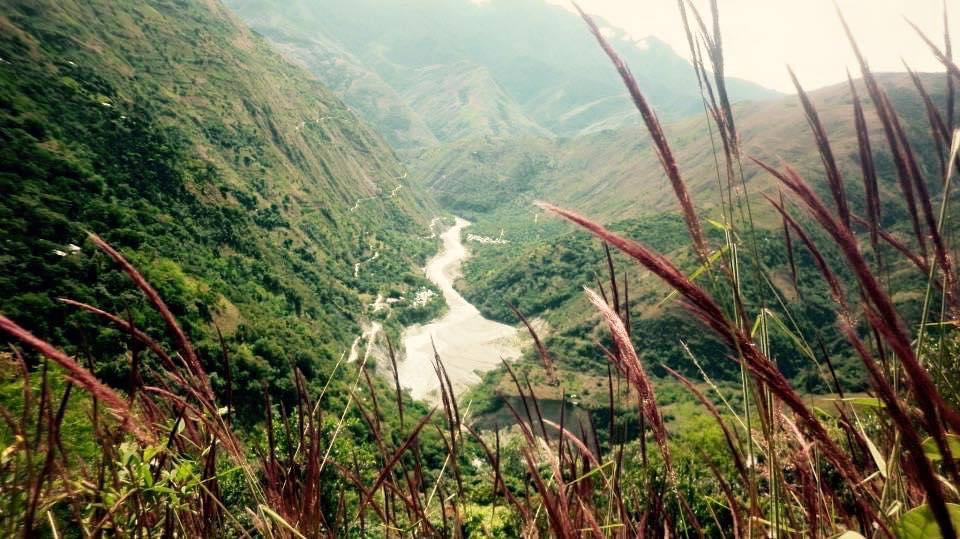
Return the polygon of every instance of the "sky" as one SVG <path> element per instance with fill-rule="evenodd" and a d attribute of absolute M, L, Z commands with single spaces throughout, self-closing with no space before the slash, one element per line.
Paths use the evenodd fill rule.
<path fill-rule="evenodd" d="M 794 91 L 785 66 L 791 65 L 806 90 L 846 81 L 846 68 L 856 75 L 857 65 L 836 14 L 833 0 L 718 0 L 728 75 L 747 79 L 773 89 L 790 93 Z M 943 33 L 943 0 L 836 0 L 848 21 L 873 71 L 904 71 L 903 60 L 918 71 L 940 71 L 943 67 L 932 55 L 929 49 L 906 23 L 904 17 L 909 18 L 942 47 Z M 677 53 L 688 58 L 689 50 L 681 22 L 676 0 L 578 0 L 585 12 L 601 17 L 637 40 L 652 35 L 670 44 Z M 960 0 L 947 0 L 955 56 L 960 56 Z M 708 17 L 708 1 L 693 0 L 704 17 Z M 569 0 L 544 0 L 550 3 L 570 8 Z"/>

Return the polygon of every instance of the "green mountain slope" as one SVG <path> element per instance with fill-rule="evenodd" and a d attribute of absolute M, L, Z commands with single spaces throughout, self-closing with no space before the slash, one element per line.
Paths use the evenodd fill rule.
<path fill-rule="evenodd" d="M 498 210 L 525 214 L 526 224 L 533 225 L 532 199 L 543 199 L 575 209 L 598 220 L 610 222 L 646 214 L 677 209 L 676 200 L 638 117 L 631 126 L 576 137 L 555 139 L 490 137 L 466 140 L 426 151 L 410 162 L 415 176 L 447 207 L 483 221 L 482 213 Z M 820 160 L 800 104 L 795 96 L 734 107 L 745 155 L 775 162 L 781 157 L 811 176 L 815 184 L 824 185 Z M 717 205 L 717 182 L 711 140 L 702 114 L 665 125 L 664 129 L 696 206 L 708 212 Z M 844 84 L 810 92 L 810 97 L 817 106 L 840 165 L 851 186 L 859 186 L 860 169 L 848 86 Z M 937 166 L 932 159 L 926 116 L 918 94 L 906 74 L 889 74 L 878 77 L 903 118 L 905 127 L 918 136 L 920 154 L 931 172 Z M 895 177 L 883 134 L 871 107 L 866 108 L 868 124 L 880 162 L 882 187 L 896 190 Z M 753 193 L 775 192 L 775 180 L 748 162 L 743 171 Z M 945 83 L 942 75 L 922 76 L 927 91 L 937 99 L 945 95 Z M 892 222 L 904 215 L 893 205 L 887 213 Z M 851 188 L 851 198 L 858 203 L 861 189 Z M 532 163 L 518 172 L 511 163 Z"/>
<path fill-rule="evenodd" d="M 508 137 L 529 134 L 547 135 L 547 131 L 528 118 L 521 108 L 506 93 L 492 76 L 487 68 L 462 62 L 452 64 L 426 67 L 417 70 L 410 75 L 411 81 L 404 89 L 403 97 L 425 122 L 439 140 L 457 140 L 468 137 L 487 135 Z"/>
<path fill-rule="evenodd" d="M 508 244 L 470 244 L 475 255 L 466 262 L 458 289 L 487 316 L 503 321 L 516 320 L 508 304 L 544 321 L 545 334 L 561 368 L 580 373 L 592 368 L 602 376 L 604 363 L 592 343 L 606 334 L 601 321 L 582 293 L 583 286 L 597 288 L 598 278 L 609 289 L 605 257 L 600 243 L 585 233 L 535 209 L 531 202 L 539 198 L 576 210 L 666 254 L 689 274 L 698 267 L 674 196 L 645 134 L 637 128 L 606 131 L 564 140 L 483 138 L 425 152 L 412 166 L 442 205 L 475 221 L 473 234 L 507 238 Z M 806 252 L 798 248 L 799 296 L 793 285 L 778 219 L 760 197 L 761 192 L 777 196 L 776 180 L 748 161 L 743 168 L 752 197 L 764 267 L 769 268 L 778 293 L 791 305 L 804 332 L 821 336 L 829 350 L 844 348 L 835 330 L 829 295 Z M 661 362 L 694 376 L 699 376 L 677 336 L 699 357 L 710 357 L 718 347 L 710 335 L 702 333 L 682 310 L 660 302 L 668 295 L 668 287 L 624 258 L 618 257 L 618 279 L 628 278 L 632 309 L 634 337 L 648 362 L 655 367 Z M 795 167 L 829 200 L 820 157 L 796 97 L 739 107 L 736 116 L 746 154 L 776 163 L 781 157 Z M 664 126 L 696 206 L 705 217 L 721 220 L 716 210 L 717 182 L 711 146 L 702 118 L 692 118 Z M 863 214 L 863 189 L 848 86 L 840 85 L 811 92 L 845 178 L 848 198 L 855 212 Z M 879 77 L 911 135 L 934 197 L 938 192 L 939 163 L 935 159 L 922 102 L 906 74 L 887 74 Z M 884 228 L 909 238 L 907 211 L 900 201 L 895 171 L 879 123 L 869 108 L 868 120 L 882 193 Z M 818 378 L 803 357 L 782 357 L 780 367 L 814 390 Z M 889 284 L 894 292 L 915 289 L 922 274 L 904 264 L 890 268 Z M 945 102 L 945 77 L 927 74 L 921 80 L 937 102 Z M 919 311 L 917 295 L 895 293 L 894 299 L 904 314 Z M 709 361 L 704 368 L 714 377 L 734 376 L 730 362 Z M 862 383 L 860 375 L 846 369 L 857 362 L 845 358 L 838 363 L 853 388 Z M 714 249 L 723 243 L 719 230 L 703 221 Z M 758 282 L 744 285 L 758 289 Z"/>
<path fill-rule="evenodd" d="M 55 303 L 54 297 L 66 296 L 131 315 L 138 325 L 154 330 L 157 324 L 123 276 L 85 241 L 85 230 L 97 231 L 131 258 L 158 288 L 199 344 L 205 360 L 218 364 L 215 324 L 229 336 L 237 383 L 248 391 L 288 382 L 291 362 L 309 374 L 320 374 L 352 343 L 368 297 L 387 286 L 425 286 L 416 269 L 436 246 L 426 236 L 432 205 L 408 180 L 388 145 L 308 73 L 287 63 L 215 1 L 154 0 L 138 2 L 5 0 L 0 22 L 0 287 L 0 311 L 41 335 L 61 343 L 86 343 L 70 351 L 88 357 L 117 357 L 116 363 L 96 366 L 102 376 L 122 381 L 126 367 L 121 340 L 109 329 L 89 332 L 95 321 Z M 358 272 L 353 264 L 367 260 L 376 252 L 378 263 Z"/>
<path fill-rule="evenodd" d="M 373 125 L 390 143 L 394 148 L 403 149 L 433 146 L 439 142 L 427 126 L 425 120 L 376 72 L 364 66 L 363 62 L 342 46 L 322 35 L 308 34 L 290 27 L 278 13 L 266 10 L 257 14 L 257 18 L 247 20 L 261 28 L 269 28 L 271 43 L 286 59 L 311 71 L 332 91 L 348 103 Z"/>
<path fill-rule="evenodd" d="M 353 88 L 337 84 L 346 79 L 378 79 L 376 92 L 401 94 L 408 105 L 443 92 L 456 99 L 447 86 L 424 85 L 420 70 L 457 69 L 463 63 L 484 68 L 525 117 L 553 135 L 572 135 L 621 125 L 633 115 L 632 105 L 618 97 L 626 95 L 616 78 L 610 76 L 608 63 L 577 15 L 539 0 L 494 0 L 480 3 L 467 0 L 418 0 L 407 2 L 308 0 L 228 0 L 228 4 L 255 29 L 265 35 L 282 50 L 291 52 L 325 81 L 331 81 L 347 102 L 361 110 L 365 99 Z M 701 110 L 695 77 L 689 64 L 663 43 L 652 37 L 638 42 L 609 27 L 614 45 L 623 53 L 662 117 L 676 119 Z M 427 142 L 413 128 L 419 124 L 413 115 L 394 116 L 386 123 L 382 114 L 375 112 L 367 117 L 386 133 L 391 143 L 403 148 L 417 147 L 415 142 Z M 774 97 L 778 94 L 742 80 L 730 80 L 731 94 L 737 99 L 762 99 Z M 461 115 L 499 115 L 499 110 L 475 106 L 468 99 Z M 442 143 L 460 139 L 464 132 L 432 132 Z M 413 108 L 428 126 L 434 113 Z M 523 121 L 514 126 L 528 134 L 538 133 Z M 335 51 L 348 52 L 351 61 L 340 62 Z M 408 132 L 397 132 L 397 125 L 411 125 Z M 482 88 L 489 85 L 483 78 L 477 80 Z M 359 70 L 366 70 L 361 78 L 353 74 Z"/>

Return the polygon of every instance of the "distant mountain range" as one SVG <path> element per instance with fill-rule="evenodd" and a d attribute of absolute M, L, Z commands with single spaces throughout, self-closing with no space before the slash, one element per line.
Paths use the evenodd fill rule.
<path fill-rule="evenodd" d="M 627 126 L 573 137 L 551 138 L 531 135 L 520 138 L 481 136 L 430 149 L 409 161 L 411 169 L 443 206 L 474 219 L 505 209 L 524 208 L 532 220 L 534 198 L 569 206 L 608 223 L 643 214 L 677 210 L 676 200 L 647 136 L 638 119 Z M 745 157 L 755 157 L 777 163 L 782 157 L 808 176 L 814 185 L 825 187 L 821 162 L 797 96 L 786 97 L 734 106 Z M 702 113 L 663 125 L 696 206 L 708 213 L 718 202 L 712 145 Z M 853 107 L 847 83 L 809 92 L 828 133 L 841 170 L 846 173 L 850 199 L 857 205 L 862 198 L 857 141 L 852 116 Z M 915 147 L 928 173 L 938 171 L 922 101 L 907 74 L 891 73 L 877 75 L 910 133 L 915 135 Z M 879 169 L 881 188 L 892 190 L 883 200 L 895 200 L 896 182 L 890 152 L 872 106 L 865 107 Z M 747 161 L 743 172 L 753 194 L 776 193 L 776 180 Z M 945 103 L 946 79 L 942 74 L 920 74 L 926 89 L 937 102 Z M 893 220 L 904 215 L 895 203 L 886 215 Z M 932 193 L 938 190 L 936 174 L 927 174 Z M 866 95 L 866 89 L 858 82 L 859 94 Z"/>
<path fill-rule="evenodd" d="M 354 1 L 320 0 L 226 0 L 228 4 L 255 30 L 268 37 L 286 57 L 306 67 L 382 132 L 389 142 L 401 150 L 429 147 L 470 137 L 532 135 L 571 136 L 622 126 L 636 114 L 608 62 L 577 15 L 539 0 L 492 0 L 481 3 L 465 0 Z M 604 22 L 612 42 L 628 61 L 659 115 L 666 120 L 677 119 L 703 109 L 691 65 L 657 38 L 632 39 Z M 781 94 L 746 81 L 731 78 L 728 85 L 735 100 L 758 100 L 776 98 Z"/>
<path fill-rule="evenodd" d="M 360 0 L 340 3 L 333 0 L 225 0 L 251 27 L 268 38 L 285 56 L 309 69 L 383 133 L 409 167 L 416 182 L 424 186 L 444 208 L 477 220 L 508 207 L 510 212 L 530 212 L 532 199 L 541 198 L 574 207 L 606 222 L 675 209 L 675 201 L 639 117 L 612 66 L 576 14 L 541 0 Z M 714 160 L 699 88 L 691 65 L 657 38 L 633 39 L 604 20 L 597 23 L 628 65 L 661 120 L 697 206 L 707 212 L 716 203 Z M 798 100 L 743 80 L 728 79 L 745 157 L 786 158 L 820 183 L 820 161 Z M 843 169 L 853 178 L 859 173 L 849 91 L 846 83 L 811 91 Z M 890 73 L 879 76 L 905 123 L 916 134 L 923 165 L 932 166 L 924 106 L 906 73 Z M 888 149 L 869 105 L 867 110 L 883 179 L 893 180 Z M 744 173 L 755 194 L 774 188 L 772 179 L 749 165 Z M 943 75 L 920 74 L 930 93 L 941 102 L 945 91 Z"/>

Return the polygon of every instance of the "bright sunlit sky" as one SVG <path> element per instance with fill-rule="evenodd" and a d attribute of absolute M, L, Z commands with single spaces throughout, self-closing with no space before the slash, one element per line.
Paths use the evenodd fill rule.
<path fill-rule="evenodd" d="M 846 68 L 856 75 L 856 64 L 838 19 L 832 0 L 718 0 L 728 75 L 747 79 L 780 91 L 794 92 L 785 67 L 791 64 L 806 90 L 844 81 Z M 943 0 L 837 0 L 873 70 L 878 71 L 903 71 L 903 59 L 915 70 L 929 71 L 942 69 L 927 47 L 906 23 L 904 17 L 909 18 L 942 47 L 943 33 Z M 682 27 L 676 0 L 580 0 L 579 4 L 588 13 L 599 16 L 638 39 L 652 35 L 670 44 L 675 51 L 686 58 L 689 50 Z M 960 43 L 960 0 L 947 0 L 956 58 Z M 704 17 L 708 17 L 708 1 L 695 0 Z M 568 0 L 544 0 L 570 8 Z"/>

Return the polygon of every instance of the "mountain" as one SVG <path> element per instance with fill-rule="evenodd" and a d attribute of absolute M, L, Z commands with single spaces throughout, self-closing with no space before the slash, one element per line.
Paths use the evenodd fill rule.
<path fill-rule="evenodd" d="M 423 67 L 414 72 L 411 83 L 404 90 L 403 97 L 424 121 L 439 140 L 456 140 L 479 135 L 510 137 L 531 133 L 547 135 L 547 131 L 528 118 L 520 106 L 513 101 L 485 67 L 460 62 L 452 64 Z"/>
<path fill-rule="evenodd" d="M 276 13 L 266 10 L 252 21 L 272 29 L 265 32 L 271 36 L 271 43 L 287 60 L 313 72 L 329 89 L 348 102 L 350 106 L 375 126 L 382 135 L 397 149 L 437 145 L 438 140 L 427 126 L 425 120 L 377 73 L 365 67 L 361 61 L 341 45 L 317 35 L 308 37 L 287 33 L 280 24 L 284 22 Z"/>
<path fill-rule="evenodd" d="M 427 234 L 434 203 L 412 184 L 388 144 L 312 75 L 288 63 L 217 1 L 4 0 L 0 29 L 0 312 L 58 344 L 86 343 L 68 350 L 89 357 L 118 359 L 95 366 L 102 377 L 123 382 L 127 366 L 121 337 L 54 300 L 65 296 L 129 315 L 139 326 L 164 334 L 126 278 L 85 240 L 87 230 L 99 233 L 132 260 L 157 287 L 196 341 L 206 361 L 220 362 L 217 328 L 229 337 L 237 387 L 258 393 L 269 387 L 289 386 L 290 363 L 319 376 L 351 345 L 367 300 L 384 287 L 428 287 L 418 268 L 436 245 Z M 376 265 L 354 266 L 378 254 Z"/>
<path fill-rule="evenodd" d="M 538 198 L 575 210 L 665 254 L 689 275 L 700 265 L 689 249 L 690 241 L 672 191 L 645 132 L 634 126 L 566 139 L 518 138 L 511 141 L 488 137 L 468 140 L 424 152 L 422 160 L 414 160 L 410 167 L 443 206 L 474 221 L 473 234 L 504 237 L 507 243 L 469 245 L 474 254 L 465 264 L 458 289 L 488 317 L 503 321 L 516 320 L 510 305 L 543 322 L 545 340 L 561 368 L 581 373 L 592 369 L 601 376 L 606 365 L 591 343 L 606 336 L 604 325 L 583 294 L 583 287 L 609 286 L 604 250 L 592 236 L 534 208 L 532 202 Z M 809 334 L 822 333 L 828 349 L 840 351 L 844 341 L 835 331 L 830 297 L 807 252 L 798 248 L 799 294 L 792 284 L 791 271 L 783 249 L 781 222 L 760 195 L 778 196 L 778 181 L 748 160 L 744 161 L 744 176 L 753 201 L 752 209 L 763 262 L 780 294 L 795 310 L 797 321 Z M 625 257 L 614 256 L 619 278 L 627 280 L 633 313 L 633 338 L 656 373 L 660 362 L 694 377 L 700 375 L 675 336 L 680 335 L 697 357 L 708 357 L 719 347 L 711 335 L 698 331 L 687 313 L 660 302 L 669 294 L 669 287 Z M 736 106 L 735 115 L 745 154 L 773 163 L 790 162 L 826 199 L 831 200 L 819 154 L 797 97 Z M 717 182 L 710 139 L 702 118 L 689 118 L 663 126 L 696 207 L 703 217 L 718 221 Z M 810 92 L 844 177 L 850 208 L 864 216 L 863 188 L 849 87 L 845 83 Z M 876 76 L 902 119 L 933 196 L 939 197 L 941 172 L 921 98 L 907 74 L 889 73 Z M 912 234 L 887 143 L 870 102 L 864 102 L 881 192 L 883 227 L 902 239 Z M 920 312 L 919 295 L 895 292 L 914 289 L 922 275 L 907 264 L 899 263 L 891 269 L 888 282 L 900 312 L 907 316 Z M 780 358 L 783 372 L 810 385 L 816 381 L 806 359 L 795 356 Z M 937 104 L 946 102 L 946 78 L 941 74 L 921 74 L 920 79 Z M 851 366 L 857 362 L 848 357 L 837 362 L 848 387 L 861 387 L 864 376 Z M 729 379 L 736 374 L 726 362 L 711 362 L 704 366 L 711 376 Z M 722 233 L 704 219 L 703 225 L 713 249 L 723 244 Z M 834 268 L 846 267 L 833 251 L 825 253 Z M 487 376 L 490 381 L 507 375 L 500 372 Z M 867 94 L 860 81 L 856 82 L 861 97 Z M 743 286 L 757 290 L 763 286 L 752 282 Z"/>
<path fill-rule="evenodd" d="M 252 27 L 270 39 L 284 54 L 311 70 L 382 131 L 393 146 L 402 149 L 429 147 L 433 141 L 421 128 L 428 125 L 432 136 L 442 142 L 461 140 L 464 136 L 516 132 L 569 136 L 622 125 L 635 114 L 608 62 L 577 15 L 539 0 L 414 0 L 405 2 L 310 0 L 228 0 L 228 4 Z M 677 119 L 701 110 L 701 102 L 691 65 L 654 37 L 637 41 L 602 22 L 663 119 Z M 779 94 L 743 80 L 730 80 L 731 93 L 736 100 L 773 98 Z M 447 117 L 454 113 L 463 129 L 447 129 L 447 120 L 438 127 L 436 115 Z M 445 101 L 440 110 L 416 105 L 430 102 L 440 95 Z M 510 129 L 494 128 L 503 118 L 511 121 Z M 488 95 L 491 99 L 463 99 L 462 95 Z M 436 73 L 455 73 L 456 77 L 444 76 L 434 85 Z"/>
<path fill-rule="evenodd" d="M 485 213 L 525 211 L 529 225 L 533 222 L 531 200 L 542 199 L 571 208 L 605 222 L 677 209 L 676 201 L 647 135 L 638 118 L 632 125 L 570 138 L 525 137 L 512 139 L 479 136 L 428 150 L 409 162 L 414 173 L 445 207 L 483 221 Z M 814 184 L 826 188 L 819 157 L 797 97 L 793 96 L 734 106 L 745 156 L 776 162 L 781 157 L 809 175 Z M 665 124 L 664 129 L 696 206 L 708 213 L 717 205 L 715 172 L 711 139 L 702 114 Z M 860 167 L 848 84 L 841 84 L 809 92 L 810 98 L 816 105 L 851 191 L 850 196 L 856 205 L 861 199 L 859 184 Z M 880 74 L 878 78 L 911 133 L 916 135 L 920 152 L 928 171 L 936 171 L 923 104 L 907 74 Z M 873 146 L 880 164 L 881 188 L 897 190 L 889 152 L 879 123 L 868 101 L 865 108 Z M 753 193 L 775 193 L 776 181 L 747 161 L 744 168 L 745 178 Z M 942 75 L 921 74 L 925 87 L 934 98 L 944 102 L 946 80 Z M 902 214 L 894 204 L 887 213 L 893 223 Z M 867 94 L 861 83 L 857 83 L 861 97 Z M 932 191 L 936 191 L 933 175 L 929 175 Z"/>

